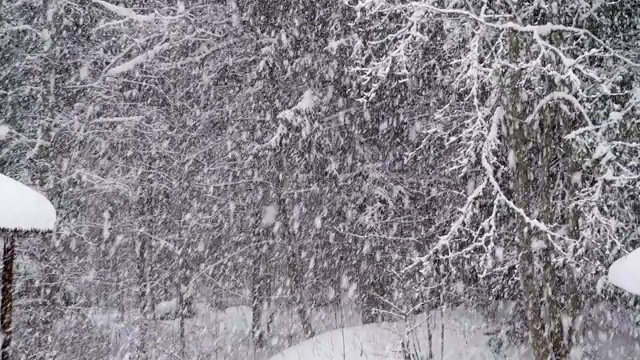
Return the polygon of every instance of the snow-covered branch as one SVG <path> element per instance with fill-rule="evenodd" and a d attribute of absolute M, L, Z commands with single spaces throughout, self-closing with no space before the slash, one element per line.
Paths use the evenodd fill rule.
<path fill-rule="evenodd" d="M 132 59 L 114 67 L 108 70 L 105 74 L 112 76 L 118 75 L 132 70 L 136 67 L 145 63 L 155 58 L 157 55 L 170 48 L 173 45 L 170 43 L 161 43 L 156 45 L 150 50 L 144 53 L 137 56 Z"/>
<path fill-rule="evenodd" d="M 122 6 L 114 5 L 108 2 L 101 0 L 92 0 L 92 2 L 98 4 L 102 6 L 106 9 L 119 16 L 121 16 L 135 21 L 144 22 L 156 20 L 156 15 L 141 15 L 130 9 Z"/>

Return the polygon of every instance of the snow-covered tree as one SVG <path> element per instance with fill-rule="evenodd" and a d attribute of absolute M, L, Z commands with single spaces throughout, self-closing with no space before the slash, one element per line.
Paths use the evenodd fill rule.
<path fill-rule="evenodd" d="M 25 237 L 16 259 L 16 299 L 21 303 L 16 322 L 16 350 L 27 357 L 102 358 L 263 358 L 307 338 L 314 344 L 335 337 L 323 331 L 367 322 L 363 329 L 377 329 L 381 320 L 401 326 L 399 343 L 404 357 L 445 353 L 446 317 L 459 311 L 477 310 L 494 330 L 488 340 L 499 355 L 529 343 L 537 359 L 566 358 L 571 351 L 601 359 L 603 339 L 592 340 L 588 329 L 599 327 L 622 336 L 633 336 L 632 322 L 612 322 L 637 310 L 633 297 L 606 285 L 604 274 L 612 261 L 638 246 L 638 118 L 639 8 L 635 2 L 396 0 L 328 1 L 288 0 L 275 3 L 255 0 L 171 1 L 48 0 L 44 2 L 2 1 L 0 16 L 0 168 L 47 195 L 58 210 L 59 218 L 53 238 Z M 343 329 L 342 343 L 358 331 Z"/>
<path fill-rule="evenodd" d="M 637 187 L 634 156 L 633 135 L 619 142 L 621 128 L 632 126 L 637 108 L 637 50 L 622 45 L 617 38 L 637 35 L 637 27 L 625 5 L 598 6 L 570 1 L 546 5 L 540 2 L 409 2 L 366 1 L 353 6 L 366 23 L 376 24 L 382 30 L 369 41 L 357 70 L 369 89 L 364 98 L 370 102 L 387 95 L 380 90 L 389 79 L 400 75 L 410 82 L 414 79 L 411 71 L 425 61 L 425 51 L 434 36 L 437 43 L 440 26 L 447 33 L 441 50 L 426 54 L 437 64 L 443 59 L 456 66 L 444 65 L 446 77 L 441 90 L 434 91 L 440 102 L 430 111 L 440 114 L 429 122 L 437 127 L 441 117 L 458 128 L 448 135 L 450 143 L 459 144 L 464 155 L 450 160 L 459 173 L 469 177 L 470 191 L 460 216 L 451 224 L 450 230 L 420 258 L 424 264 L 485 248 L 479 258 L 490 267 L 497 248 L 504 248 L 506 239 L 496 236 L 503 229 L 509 229 L 514 237 L 506 251 L 517 258 L 520 300 L 526 312 L 530 342 L 537 359 L 566 358 L 572 348 L 584 300 L 584 288 L 594 287 L 579 273 L 590 267 L 588 243 L 605 244 L 597 233 L 607 232 L 621 241 L 601 219 L 616 217 L 614 213 L 601 214 L 602 197 L 607 195 L 605 183 L 616 183 L 614 192 L 619 193 L 619 187 Z M 601 27 L 614 12 L 618 30 L 615 35 L 604 31 L 591 31 L 596 23 Z M 618 144 L 620 155 L 612 155 L 610 142 Z M 481 206 L 488 198 L 489 206 Z"/>

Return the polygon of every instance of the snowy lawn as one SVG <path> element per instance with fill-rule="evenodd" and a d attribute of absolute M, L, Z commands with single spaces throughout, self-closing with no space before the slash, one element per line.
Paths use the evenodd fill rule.
<path fill-rule="evenodd" d="M 434 312 L 428 322 L 426 316 L 417 317 L 415 322 L 406 322 L 371 324 L 334 330 L 319 335 L 290 348 L 271 358 L 271 360 L 325 360 L 334 359 L 355 360 L 359 359 L 378 360 L 404 360 L 403 344 L 412 358 L 428 358 L 429 353 L 438 359 L 463 360 L 475 360 L 494 359 L 498 357 L 487 346 L 488 338 L 483 332 L 485 328 L 480 317 L 462 310 L 445 311 L 443 333 L 441 312 Z M 429 334 L 431 334 L 431 342 L 429 342 Z"/>
<path fill-rule="evenodd" d="M 251 310 L 248 306 L 234 306 L 219 311 L 197 302 L 195 317 L 184 321 L 188 359 L 296 360 L 403 360 L 403 343 L 407 347 L 412 359 L 431 359 L 460 360 L 532 360 L 532 355 L 526 346 L 505 348 L 500 354 L 489 347 L 490 336 L 485 334 L 498 325 L 473 312 L 461 308 L 448 310 L 444 314 L 444 332 L 442 332 L 443 317 L 440 311 L 433 312 L 428 320 L 425 314 L 414 317 L 408 324 L 404 322 L 359 325 L 355 308 L 344 307 L 341 314 L 336 314 L 330 307 L 318 309 L 312 314 L 312 322 L 318 335 L 308 340 L 303 340 L 297 318 L 294 313 L 278 312 L 265 350 L 254 350 L 250 336 Z M 572 360 L 633 359 L 635 341 L 603 328 L 592 328 L 585 332 L 585 336 L 572 354 Z M 133 356 L 129 351 L 134 348 L 136 320 L 140 317 L 135 313 L 127 313 L 123 319 L 115 312 L 99 312 L 90 316 L 92 324 L 108 333 L 111 344 L 105 344 L 116 352 L 108 359 L 117 360 L 129 359 Z M 178 340 L 178 321 L 174 320 L 149 321 L 151 326 L 147 339 L 150 359 L 175 359 Z M 624 319 L 614 319 L 613 323 L 624 325 Z M 594 313 L 607 313 L 602 309 L 593 309 Z M 629 333 L 626 327 L 622 333 Z M 589 349 L 588 354 L 582 349 Z"/>
<path fill-rule="evenodd" d="M 324 333 L 290 348 L 271 358 L 271 360 L 297 360 L 304 359 L 308 360 L 345 359 L 401 359 L 400 342 L 402 337 L 393 324 L 370 324 L 361 326 L 339 329 Z"/>

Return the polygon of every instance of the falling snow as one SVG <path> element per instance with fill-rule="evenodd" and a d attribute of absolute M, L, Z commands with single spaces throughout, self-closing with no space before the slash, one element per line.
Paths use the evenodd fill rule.
<path fill-rule="evenodd" d="M 9 346 L 16 357 L 28 359 L 248 359 L 253 360 L 354 359 L 585 359 L 614 360 L 638 357 L 638 252 L 640 207 L 640 31 L 640 6 L 632 1 L 509 1 L 282 0 L 269 7 L 266 0 L 168 1 L 145 0 L 7 1 L 0 4 L 0 171 L 21 182 L 0 175 L 0 231 L 5 259 L 0 327 L 13 329 L 12 338 L 0 336 L 0 358 Z"/>
<path fill-rule="evenodd" d="M 276 222 L 276 218 L 278 214 L 278 210 L 276 206 L 275 205 L 271 205 L 269 206 L 268 206 L 263 209 L 262 224 L 263 225 L 265 226 L 272 225 Z"/>
<path fill-rule="evenodd" d="M 10 130 L 11 130 L 9 126 L 2 124 L 0 124 L 0 140 L 2 140 L 9 134 Z"/>

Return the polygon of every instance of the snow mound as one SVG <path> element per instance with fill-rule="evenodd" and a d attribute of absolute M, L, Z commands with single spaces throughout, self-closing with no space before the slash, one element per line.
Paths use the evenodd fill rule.
<path fill-rule="evenodd" d="M 362 326 L 335 330 L 319 335 L 290 348 L 272 357 L 271 360 L 318 360 L 341 359 L 350 360 L 363 359 L 374 360 L 401 359 L 400 342 L 391 340 L 399 337 L 394 333 L 393 327 L 387 324 L 369 324 Z"/>
<path fill-rule="evenodd" d="M 56 217 L 56 212 L 53 206 L 44 196 L 32 189 L 10 178 L 0 174 L 0 229 L 17 230 L 27 230 L 50 231 L 54 229 Z"/>
<path fill-rule="evenodd" d="M 426 343 L 428 325 L 424 323 L 407 327 L 402 323 L 391 323 L 371 324 L 355 327 L 340 329 L 321 334 L 292 347 L 274 356 L 269 360 L 328 360 L 332 359 L 355 360 L 363 359 L 372 360 L 405 360 L 402 349 L 404 343 L 412 357 L 416 355 L 428 358 L 429 349 L 438 359 L 442 354 L 444 359 L 453 360 L 493 360 L 497 356 L 487 346 L 488 339 L 472 315 L 455 311 L 445 316 L 444 351 L 441 355 L 441 329 L 439 324 L 430 329 L 434 338 L 431 344 Z M 409 328 L 413 329 L 407 336 L 405 331 Z"/>
<path fill-rule="evenodd" d="M 263 210 L 262 225 L 265 226 L 269 226 L 275 224 L 277 218 L 278 212 L 278 208 L 274 205 L 268 205 L 270 206 L 266 206 Z"/>
<path fill-rule="evenodd" d="M 179 300 L 176 298 L 158 303 L 155 307 L 155 315 L 159 318 L 168 317 L 172 315 L 177 314 L 178 310 L 178 301 Z"/>
<path fill-rule="evenodd" d="M 615 286 L 635 295 L 640 295 L 640 249 L 636 249 L 636 250 L 614 262 L 609 269 L 608 278 L 609 282 Z"/>

